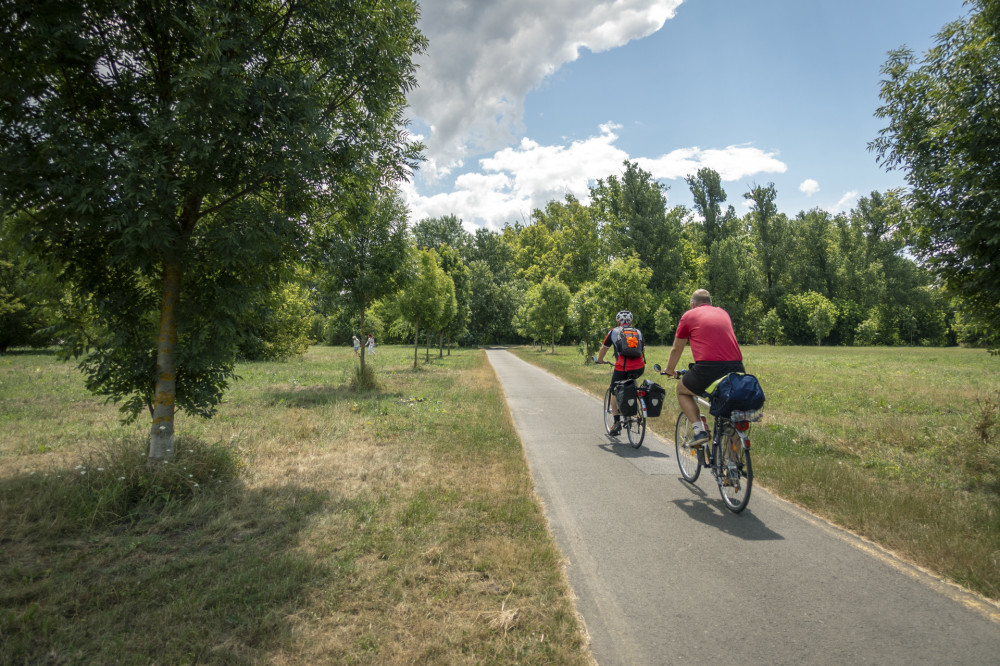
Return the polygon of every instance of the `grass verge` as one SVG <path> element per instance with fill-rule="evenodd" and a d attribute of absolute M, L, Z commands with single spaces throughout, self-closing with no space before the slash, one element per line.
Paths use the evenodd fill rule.
<path fill-rule="evenodd" d="M 747 370 L 759 377 L 768 397 L 764 421 L 753 428 L 755 482 L 794 502 L 986 597 L 1000 601 L 1000 427 L 997 416 L 1000 399 L 1000 360 L 976 349 L 782 347 L 752 346 L 743 348 Z M 582 356 L 573 347 L 557 347 L 556 354 L 521 348 L 519 356 L 601 397 L 611 376 L 606 366 L 584 365 Z M 672 382 L 660 381 L 668 390 L 668 401 L 661 418 L 649 421 L 654 432 L 672 439 L 676 410 Z M 647 362 L 665 364 L 670 348 L 647 348 Z"/>
<path fill-rule="evenodd" d="M 590 664 L 591 660 L 563 573 L 563 564 L 547 528 L 498 384 L 482 352 L 462 350 L 412 371 L 412 349 L 381 346 L 367 391 L 350 388 L 358 381 L 352 351 L 317 347 L 299 361 L 240 365 L 241 378 L 211 422 L 179 415 L 176 461 L 152 468 L 144 461 L 145 429 L 115 426 L 117 411 L 86 394 L 75 370 L 42 353 L 0 356 L 0 487 L 0 663 L 321 663 Z"/>

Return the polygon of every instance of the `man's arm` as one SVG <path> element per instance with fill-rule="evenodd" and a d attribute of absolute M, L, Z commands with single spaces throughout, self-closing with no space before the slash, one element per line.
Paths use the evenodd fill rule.
<path fill-rule="evenodd" d="M 606 354 L 610 347 L 606 346 L 602 346 L 597 357 L 597 363 L 603 363 Z"/>
<path fill-rule="evenodd" d="M 680 359 L 684 349 L 688 342 L 687 338 L 681 338 L 675 337 L 668 360 L 666 368 L 666 374 L 677 377 L 677 373 L 675 372 L 675 368 Z"/>

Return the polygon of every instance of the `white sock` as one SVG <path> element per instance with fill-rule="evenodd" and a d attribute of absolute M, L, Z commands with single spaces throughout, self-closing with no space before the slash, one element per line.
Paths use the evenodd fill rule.
<path fill-rule="evenodd" d="M 706 432 L 705 428 L 703 423 L 700 420 L 693 424 L 692 429 L 693 433 L 696 434 L 703 432 Z"/>

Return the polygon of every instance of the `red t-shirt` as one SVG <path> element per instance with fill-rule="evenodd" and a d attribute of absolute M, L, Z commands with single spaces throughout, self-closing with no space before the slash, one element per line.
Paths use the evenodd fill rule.
<path fill-rule="evenodd" d="M 707 304 L 703 304 L 689 310 L 682 315 L 676 331 L 676 338 L 688 339 L 695 362 L 708 361 L 742 361 L 743 359 L 733 328 L 730 316 L 724 309 Z"/>

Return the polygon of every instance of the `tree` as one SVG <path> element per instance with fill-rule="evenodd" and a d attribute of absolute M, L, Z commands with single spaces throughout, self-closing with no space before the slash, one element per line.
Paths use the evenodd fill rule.
<path fill-rule="evenodd" d="M 948 24 L 937 34 L 937 44 L 926 53 L 919 65 L 911 50 L 903 48 L 891 52 L 881 72 L 886 76 L 879 93 L 883 103 L 875 114 L 889 123 L 868 147 L 876 153 L 880 164 L 889 169 L 902 169 L 911 188 L 907 199 L 912 207 L 911 224 L 918 254 L 925 259 L 984 321 L 991 322 L 994 329 L 1000 328 L 1000 198 L 997 194 L 1000 177 L 1000 162 L 996 159 L 1000 138 L 1000 5 L 990 0 L 968 0 L 973 9 L 965 19 Z"/>
<path fill-rule="evenodd" d="M 701 216 L 706 250 L 710 251 L 713 244 L 721 235 L 724 220 L 722 210 L 722 205 L 726 199 L 726 193 L 722 187 L 720 174 L 711 168 L 700 168 L 695 176 L 688 175 L 685 179 L 689 186 L 694 200 L 694 209 Z"/>
<path fill-rule="evenodd" d="M 640 329 L 647 328 L 646 320 L 652 313 L 654 298 L 648 286 L 652 273 L 651 269 L 643 266 L 637 255 L 633 255 L 625 259 L 617 259 L 602 267 L 594 282 L 586 284 L 571 300 L 571 321 L 575 330 L 582 340 L 585 355 L 589 357 L 610 327 L 615 326 L 615 316 L 618 311 L 629 310 L 633 313 L 635 325 Z"/>
<path fill-rule="evenodd" d="M 374 301 L 394 294 L 409 278 L 407 257 L 410 247 L 407 226 L 407 208 L 396 190 L 387 189 L 370 192 L 359 192 L 348 198 L 342 206 L 331 211 L 321 209 L 316 213 L 327 217 L 317 224 L 323 230 L 313 245 L 314 259 L 320 271 L 320 281 L 327 296 L 346 304 L 349 315 L 359 317 L 359 332 L 363 334 L 367 331 L 365 323 L 367 311 Z M 360 355 L 361 372 L 365 367 L 365 347 L 363 344 Z"/>
<path fill-rule="evenodd" d="M 661 304 L 654 313 L 655 331 L 663 341 L 673 340 L 672 339 L 676 330 L 676 325 L 679 320 L 675 318 L 666 304 Z"/>
<path fill-rule="evenodd" d="M 422 325 L 427 325 L 429 330 L 439 320 L 446 304 L 442 297 L 444 273 L 440 267 L 437 255 L 433 250 L 416 251 L 416 265 L 411 268 L 413 275 L 407 286 L 398 296 L 399 309 L 403 317 L 414 326 L 414 368 L 416 368 L 419 345 L 419 335 Z"/>
<path fill-rule="evenodd" d="M 458 251 L 448 245 L 442 245 L 438 249 L 441 261 L 441 266 L 453 283 L 455 303 L 455 313 L 448 318 L 447 326 L 441 333 L 441 346 L 443 347 L 445 336 L 449 341 L 449 356 L 450 354 L 450 341 L 454 338 L 460 337 L 467 332 L 471 316 L 471 278 L 469 268 Z"/>
<path fill-rule="evenodd" d="M 829 334 L 836 322 L 837 314 L 836 307 L 824 296 L 816 292 L 807 292 L 803 294 L 787 294 L 781 302 L 785 313 L 780 319 L 785 322 L 785 331 L 792 343 L 802 344 L 814 340 L 819 344 Z"/>
<path fill-rule="evenodd" d="M 57 258 L 80 297 L 92 306 L 106 334 L 81 362 L 90 389 L 120 402 L 133 419 L 145 404 L 152 414 L 149 459 L 171 459 L 174 451 L 174 414 L 178 408 L 210 417 L 233 376 L 235 344 L 252 295 L 272 290 L 279 276 L 273 269 L 285 262 L 306 231 L 301 216 L 320 193 L 406 177 L 420 151 L 402 130 L 407 91 L 415 85 L 414 55 L 425 49 L 416 3 L 403 0 L 288 3 L 247 0 L 234 12 L 229 1 L 79 3 L 74 0 L 9 0 L 0 7 L 0 202 L 30 214 L 31 225 L 21 230 L 29 249 Z"/>
<path fill-rule="evenodd" d="M 547 277 L 542 283 L 531 287 L 526 294 L 525 303 L 527 307 L 527 322 L 530 329 L 538 335 L 538 339 L 550 341 L 553 354 L 555 340 L 562 335 L 565 326 L 568 320 L 568 313 L 571 297 L 568 287 L 555 278 Z"/>
<path fill-rule="evenodd" d="M 776 193 L 773 182 L 765 186 L 756 186 L 744 194 L 744 198 L 751 201 L 750 224 L 767 294 L 767 307 L 773 307 L 778 297 L 777 288 L 782 265 L 785 260 L 787 221 L 784 215 L 778 213 L 775 203 Z"/>
<path fill-rule="evenodd" d="M 768 343 L 773 345 L 781 342 L 784 333 L 780 318 L 776 309 L 771 309 L 762 320 L 760 326 L 760 332 L 762 336 Z"/>
<path fill-rule="evenodd" d="M 837 314 L 836 307 L 828 300 L 824 298 L 816 304 L 816 306 L 808 318 L 809 325 L 815 336 L 817 346 L 821 345 L 823 339 L 825 339 L 833 328 L 836 322 Z"/>
<path fill-rule="evenodd" d="M 303 354 L 308 349 L 310 342 L 309 336 L 314 312 L 312 292 L 296 278 L 281 283 L 277 289 L 259 300 L 255 309 L 256 314 L 241 335 L 238 347 L 239 357 L 245 360 L 272 360 L 285 359 Z"/>
<path fill-rule="evenodd" d="M 639 168 L 637 164 L 625 160 L 625 171 L 620 178 L 614 175 L 598 180 L 597 185 L 591 188 L 591 214 L 602 224 L 607 249 L 611 257 L 624 257 L 635 253 L 644 265 L 652 269 L 649 287 L 659 294 L 681 281 L 683 266 L 680 247 L 682 209 L 666 210 L 665 186 L 655 181 L 650 173 Z"/>
<path fill-rule="evenodd" d="M 436 218 L 425 218 L 414 225 L 413 232 L 418 249 L 438 249 L 446 244 L 458 251 L 464 259 L 472 242 L 472 237 L 464 228 L 460 219 L 452 214 Z"/>

